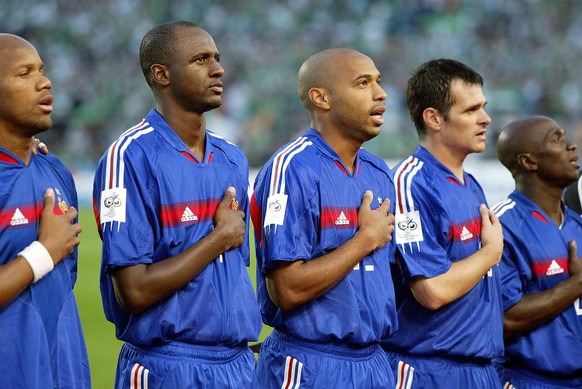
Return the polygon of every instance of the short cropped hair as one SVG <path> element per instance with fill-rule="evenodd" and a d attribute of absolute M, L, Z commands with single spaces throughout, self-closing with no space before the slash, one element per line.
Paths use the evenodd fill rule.
<path fill-rule="evenodd" d="M 406 96 L 406 100 L 410 116 L 415 126 L 419 136 L 426 134 L 426 130 L 423 118 L 423 112 L 428 108 L 434 108 L 442 114 L 445 120 L 449 120 L 449 111 L 455 101 L 451 89 L 452 84 L 454 80 L 460 80 L 469 85 L 478 85 L 483 86 L 483 80 L 482 76 L 468 66 L 455 60 L 449 59 L 434 59 L 424 63 L 417 68 L 407 83 Z"/>
<path fill-rule="evenodd" d="M 141 41 L 139 53 L 140 65 L 143 73 L 150 88 L 154 86 L 153 76 L 151 72 L 151 68 L 153 64 L 168 65 L 170 62 L 175 48 L 173 44 L 175 40 L 177 31 L 182 28 L 202 28 L 194 23 L 186 21 L 175 21 L 159 25 L 148 31 Z"/>

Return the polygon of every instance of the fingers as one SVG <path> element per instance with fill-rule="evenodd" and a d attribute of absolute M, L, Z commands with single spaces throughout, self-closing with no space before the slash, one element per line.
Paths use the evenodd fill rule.
<path fill-rule="evenodd" d="M 373 198 L 373 194 L 372 191 L 368 190 L 364 193 L 364 194 L 361 205 L 363 208 L 365 205 L 366 209 L 370 209 L 371 203 Z"/>
<path fill-rule="evenodd" d="M 235 199 L 236 197 L 236 191 L 234 187 L 228 187 L 226 190 L 222 200 L 221 203 L 225 205 L 230 207 Z"/>
<path fill-rule="evenodd" d="M 52 188 L 48 188 L 45 192 L 44 196 L 43 205 L 43 212 L 47 212 L 49 209 L 52 213 L 54 208 L 55 204 L 54 192 Z"/>
<path fill-rule="evenodd" d="M 569 259 L 572 260 L 577 258 L 577 245 L 576 241 L 572 240 L 571 239 L 568 243 L 568 249 Z"/>
<path fill-rule="evenodd" d="M 482 222 L 484 224 L 493 225 L 491 224 L 495 224 L 499 221 L 496 215 L 488 209 L 486 205 L 482 204 L 481 204 L 479 208 L 481 216 Z"/>

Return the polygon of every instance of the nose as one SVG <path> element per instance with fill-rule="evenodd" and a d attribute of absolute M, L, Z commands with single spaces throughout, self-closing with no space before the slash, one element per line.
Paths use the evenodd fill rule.
<path fill-rule="evenodd" d="M 387 98 L 387 93 L 378 83 L 378 87 L 377 85 L 378 90 L 376 95 L 376 99 L 382 101 L 386 100 Z"/>
<path fill-rule="evenodd" d="M 223 68 L 218 61 L 214 60 L 214 65 L 211 71 L 211 76 L 216 77 L 220 77 L 224 76 L 225 72 Z"/>
<path fill-rule="evenodd" d="M 576 151 L 577 149 L 577 144 L 573 142 L 571 142 L 568 138 L 567 150 L 570 151 Z"/>
<path fill-rule="evenodd" d="M 40 77 L 39 79 L 38 86 L 39 90 L 46 89 L 51 89 L 52 87 L 52 83 L 50 80 L 44 73 L 40 73 Z"/>
<path fill-rule="evenodd" d="M 486 109 L 482 109 L 482 111 L 483 115 L 481 119 L 481 123 L 482 123 L 487 126 L 490 125 L 491 122 L 491 118 L 490 117 L 485 110 Z"/>

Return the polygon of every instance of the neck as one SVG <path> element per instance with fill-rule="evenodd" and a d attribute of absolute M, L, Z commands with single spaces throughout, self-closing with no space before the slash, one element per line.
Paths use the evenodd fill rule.
<path fill-rule="evenodd" d="M 178 111 L 158 105 L 157 110 L 172 129 L 196 157 L 201 160 L 204 158 L 205 148 L 206 123 L 204 115 L 196 113 L 186 112 L 182 110 Z"/>
<path fill-rule="evenodd" d="M 440 162 L 448 168 L 455 176 L 458 180 L 464 184 L 464 174 L 463 164 L 466 158 L 466 155 L 455 154 L 446 149 L 442 147 L 437 146 L 431 142 L 425 141 L 421 141 L 420 144 L 422 146 L 432 155 Z"/>
<path fill-rule="evenodd" d="M 362 144 L 353 140 L 342 137 L 335 132 L 324 132 L 318 131 L 321 136 L 330 147 L 334 150 L 351 174 L 354 174 L 357 154 Z"/>
<path fill-rule="evenodd" d="M 564 188 L 560 188 L 552 186 L 539 182 L 536 180 L 524 180 L 516 179 L 516 189 L 527 197 L 539 206 L 557 225 L 561 225 L 563 217 L 562 201 L 561 201 Z"/>
<path fill-rule="evenodd" d="M 0 129 L 0 146 L 13 153 L 19 158 L 27 165 L 29 164 L 32 152 L 34 137 L 29 137 L 17 136 L 14 132 L 8 131 L 4 131 L 4 129 Z"/>

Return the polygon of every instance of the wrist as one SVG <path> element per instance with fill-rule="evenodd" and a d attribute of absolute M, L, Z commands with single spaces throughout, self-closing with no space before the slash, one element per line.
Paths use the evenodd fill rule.
<path fill-rule="evenodd" d="M 27 261 L 33 272 L 34 276 L 33 284 L 38 281 L 55 268 L 54 267 L 54 263 L 50 254 L 43 244 L 38 241 L 34 241 L 22 251 L 16 255 L 21 256 Z"/>

